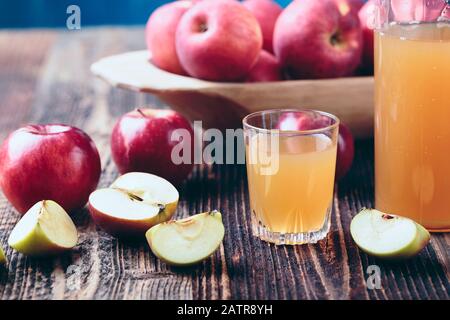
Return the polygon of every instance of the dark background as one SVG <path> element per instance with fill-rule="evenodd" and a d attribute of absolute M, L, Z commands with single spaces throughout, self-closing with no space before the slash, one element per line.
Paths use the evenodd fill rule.
<path fill-rule="evenodd" d="M 65 28 L 68 15 L 66 12 L 68 6 L 73 5 L 78 5 L 81 10 L 81 26 L 104 25 L 141 25 L 146 23 L 148 17 L 153 10 L 163 4 L 172 1 L 168 0 L 0 0 L 0 28 L 23 28 L 40 27 Z M 291 1 L 289 0 L 277 0 L 277 2 L 285 6 Z"/>

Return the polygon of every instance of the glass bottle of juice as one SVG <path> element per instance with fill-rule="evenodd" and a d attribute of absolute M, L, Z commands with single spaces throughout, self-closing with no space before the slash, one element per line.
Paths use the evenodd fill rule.
<path fill-rule="evenodd" d="M 420 223 L 431 231 L 450 231 L 450 44 L 450 21 L 441 16 L 442 9 L 446 6 L 445 0 L 423 1 L 412 0 L 403 7 L 396 7 L 398 1 L 379 1 L 381 13 L 390 12 L 390 21 L 386 18 L 375 33 L 375 194 L 376 208 L 382 211 L 409 217 Z"/>

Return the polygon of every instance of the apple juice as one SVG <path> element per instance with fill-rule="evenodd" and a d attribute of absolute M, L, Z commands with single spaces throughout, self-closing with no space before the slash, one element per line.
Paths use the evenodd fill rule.
<path fill-rule="evenodd" d="M 325 134 L 303 135 L 280 135 L 278 141 L 278 159 L 277 168 L 270 174 L 263 175 L 262 170 L 268 167 L 259 160 L 273 156 L 270 143 L 266 143 L 266 139 L 262 139 L 263 134 L 256 134 L 250 138 L 247 144 L 247 168 L 251 210 L 258 223 L 261 224 L 271 232 L 286 234 L 311 232 L 319 230 L 324 227 L 331 206 L 333 194 L 337 148 L 335 142 Z M 252 151 L 254 162 L 250 160 Z"/>
<path fill-rule="evenodd" d="M 408 217 L 416 221 L 432 231 L 450 231 L 450 43 L 450 23 L 423 23 L 406 25 L 393 24 L 375 33 L 375 75 L 376 79 L 375 94 L 375 186 L 376 208 L 382 211 Z"/>

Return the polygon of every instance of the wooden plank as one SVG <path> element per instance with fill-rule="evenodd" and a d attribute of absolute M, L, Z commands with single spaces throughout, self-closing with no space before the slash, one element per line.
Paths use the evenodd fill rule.
<path fill-rule="evenodd" d="M 247 191 L 245 167 L 224 165 L 198 166 L 180 191 L 181 197 L 177 218 L 213 209 L 222 211 L 226 231 L 224 243 L 212 258 L 197 266 L 188 268 L 174 268 L 166 266 L 152 255 L 146 243 L 129 244 L 115 239 L 93 225 L 86 210 L 75 212 L 74 218 L 80 234 L 80 242 L 72 252 L 54 259 L 30 259 L 8 249 L 9 271 L 0 271 L 0 299 L 446 299 L 450 299 L 449 270 L 450 234 L 433 234 L 432 243 L 415 259 L 400 263 L 388 263 L 370 257 L 360 252 L 351 240 L 349 226 L 352 216 L 362 208 L 373 206 L 373 144 L 369 141 L 359 142 L 354 169 L 336 188 L 331 231 L 326 240 L 314 245 L 279 247 L 262 242 L 251 234 L 249 201 Z M 129 50 L 137 50 L 143 47 L 143 31 L 139 29 L 109 29 L 99 28 L 73 32 L 23 34 L 23 38 L 0 33 L 0 125 L 0 132 L 2 136 L 25 121 L 42 122 L 64 122 L 83 128 L 95 141 L 101 153 L 103 170 L 100 186 L 106 186 L 118 175 L 110 156 L 109 143 L 110 132 L 115 120 L 122 114 L 136 107 L 149 104 L 162 107 L 161 103 L 150 95 L 137 94 L 112 88 L 89 74 L 89 64 L 101 57 Z M 3 196 L 0 200 L 0 239 L 3 244 L 18 218 Z M 368 266 L 376 264 L 380 267 L 382 289 L 369 291 L 366 284 Z M 36 55 L 21 53 L 30 51 L 32 47 Z"/>
<path fill-rule="evenodd" d="M 0 139 L 3 140 L 9 132 L 29 120 L 31 112 L 31 106 L 35 95 L 35 88 L 39 77 L 42 71 L 42 66 L 47 56 L 48 49 L 54 41 L 55 36 L 54 32 L 29 32 L 11 31 L 9 32 L 0 32 Z M 35 273 L 33 277 L 29 277 L 27 271 L 30 265 L 22 261 L 18 264 L 16 259 L 11 249 L 6 247 L 7 236 L 18 218 L 2 195 L 0 202 L 0 243 L 5 250 L 10 260 L 9 271 L 0 268 L 0 299 L 17 299 L 22 297 L 22 290 L 21 285 L 25 282 L 36 284 L 36 280 L 39 274 Z M 40 283 L 36 285 L 34 292 L 39 293 L 39 286 L 46 284 L 46 279 L 39 278 Z"/>
<path fill-rule="evenodd" d="M 35 88 L 37 80 L 42 70 L 42 65 L 47 56 L 47 50 L 54 40 L 55 36 L 54 32 L 29 32 L 12 31 L 8 32 L 0 32 L 0 136 L 2 140 L 8 132 L 19 124 L 25 122 L 30 115 L 31 105 L 33 99 L 35 95 Z"/>

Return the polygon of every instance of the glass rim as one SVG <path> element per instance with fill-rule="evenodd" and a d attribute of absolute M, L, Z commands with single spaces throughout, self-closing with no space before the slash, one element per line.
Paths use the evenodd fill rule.
<path fill-rule="evenodd" d="M 251 113 L 244 117 L 242 121 L 244 129 L 252 129 L 258 131 L 262 133 L 271 134 L 287 135 L 292 134 L 308 135 L 326 132 L 338 128 L 340 124 L 340 119 L 336 116 L 330 113 L 314 109 L 271 109 L 259 111 Z M 288 113 L 290 112 L 309 112 L 321 115 L 333 120 L 334 122 L 333 124 L 316 129 L 302 130 L 291 130 L 269 129 L 262 128 L 249 124 L 248 121 L 249 119 L 256 116 L 260 116 L 265 113 Z"/>

